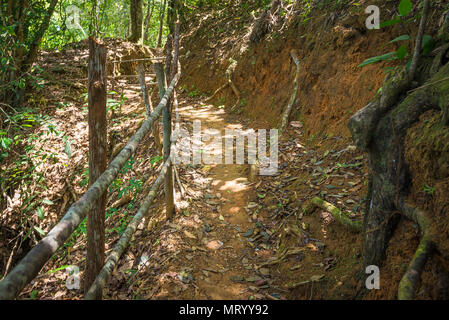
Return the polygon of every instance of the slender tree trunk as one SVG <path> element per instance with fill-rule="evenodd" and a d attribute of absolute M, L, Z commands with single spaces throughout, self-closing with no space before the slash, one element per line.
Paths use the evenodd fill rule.
<path fill-rule="evenodd" d="M 49 26 L 50 20 L 55 10 L 58 0 L 51 0 L 50 6 L 43 19 L 43 20 L 31 42 L 30 48 L 27 54 L 24 58 L 17 62 L 20 67 L 20 71 L 16 71 L 14 77 L 11 81 L 15 80 L 19 74 L 25 74 L 30 70 L 32 65 L 35 61 L 37 57 L 39 46 L 44 35 Z M 17 90 L 15 99 L 13 103 L 15 105 L 20 105 L 23 103 L 25 92 L 25 88 Z M 20 36 L 25 40 L 26 29 L 23 29 L 23 34 Z M 23 14 L 26 15 L 25 11 Z"/>
<path fill-rule="evenodd" d="M 88 111 L 89 133 L 89 181 L 91 186 L 96 181 L 105 170 L 107 166 L 107 143 L 106 98 L 107 75 L 106 66 L 106 47 L 89 37 L 89 82 Z M 104 252 L 105 248 L 104 239 L 104 229 L 105 209 L 107 192 L 105 192 L 95 204 L 88 214 L 87 231 L 87 260 L 85 278 L 85 292 L 87 292 L 103 266 L 104 262 Z M 96 298 L 101 300 L 101 295 Z"/>
<path fill-rule="evenodd" d="M 160 22 L 158 38 L 157 47 L 161 47 L 162 43 L 162 39 L 163 27 L 165 14 L 166 4 L 167 0 L 164 0 L 160 14 Z"/>
<path fill-rule="evenodd" d="M 129 40 L 134 43 L 138 43 L 142 41 L 142 22 L 143 18 L 142 5 L 142 0 L 131 0 L 130 6 L 131 24 L 131 36 Z"/>
<path fill-rule="evenodd" d="M 177 10 L 176 12 L 177 6 L 177 1 L 175 0 L 169 0 L 167 12 L 167 26 L 168 24 L 170 34 L 174 34 L 175 32 L 175 25 L 177 18 Z"/>
<path fill-rule="evenodd" d="M 420 53 L 421 53 L 422 41 L 426 24 L 428 14 L 430 6 L 430 0 L 425 0 L 424 3 L 422 15 L 420 22 L 418 33 L 415 45 L 414 52 L 414 53 L 411 64 L 409 74 L 410 79 L 413 80 L 415 76 L 416 71 L 418 64 Z"/>
<path fill-rule="evenodd" d="M 148 32 L 150 25 L 151 20 L 154 10 L 154 0 L 148 3 L 148 5 L 147 12 L 144 24 L 144 28 L 143 41 L 144 45 L 147 42 L 148 38 Z"/>

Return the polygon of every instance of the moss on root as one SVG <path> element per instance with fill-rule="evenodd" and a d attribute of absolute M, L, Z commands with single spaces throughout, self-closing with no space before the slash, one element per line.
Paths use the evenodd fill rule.
<path fill-rule="evenodd" d="M 350 230 L 354 232 L 361 232 L 362 230 L 362 223 L 358 221 L 354 221 L 349 218 L 339 209 L 330 203 L 318 197 L 314 197 L 311 201 L 312 204 L 332 214 L 333 217 L 340 223 L 346 227 Z"/>

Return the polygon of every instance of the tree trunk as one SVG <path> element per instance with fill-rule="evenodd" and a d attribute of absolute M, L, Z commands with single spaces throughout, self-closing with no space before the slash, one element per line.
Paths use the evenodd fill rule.
<path fill-rule="evenodd" d="M 158 38 L 157 47 L 159 47 L 160 48 L 162 44 L 162 40 L 163 28 L 165 14 L 166 2 L 168 0 L 164 0 L 160 13 L 160 22 Z"/>
<path fill-rule="evenodd" d="M 168 160 L 163 167 L 146 198 L 143 202 L 137 213 L 129 224 L 112 251 L 106 263 L 99 273 L 92 286 L 85 294 L 85 300 L 94 300 L 97 296 L 101 295 L 104 287 L 116 266 L 120 258 L 125 251 L 129 244 L 142 219 L 148 215 L 149 209 L 154 200 L 157 196 L 158 190 L 162 182 L 170 162 L 170 160 Z"/>
<path fill-rule="evenodd" d="M 147 12 L 144 24 L 144 28 L 143 41 L 144 45 L 147 42 L 148 38 L 148 32 L 150 25 L 151 20 L 154 10 L 154 0 L 152 0 L 148 5 Z"/>
<path fill-rule="evenodd" d="M 405 94 L 409 88 L 409 76 L 404 69 L 399 75 L 385 82 L 381 93 L 365 107 L 357 112 L 350 120 L 348 125 L 354 140 L 359 148 L 368 152 L 371 171 L 371 185 L 368 197 L 369 202 L 364 219 L 364 265 L 380 265 L 384 258 L 388 242 L 398 220 L 401 211 L 400 200 L 407 196 L 410 176 L 404 158 L 404 137 L 409 127 L 418 120 L 420 115 L 430 109 L 444 109 L 448 107 L 449 94 L 442 79 L 449 77 L 449 63 L 436 69 L 440 70 L 432 76 L 426 74 L 427 66 L 421 66 L 419 70 L 421 77 L 428 80 L 424 86 L 416 89 L 411 93 Z M 404 100 L 398 98 L 405 95 Z"/>
<path fill-rule="evenodd" d="M 134 43 L 138 43 L 142 41 L 142 22 L 143 18 L 142 5 L 142 0 L 131 0 L 130 6 L 131 24 L 131 36 L 129 40 Z"/>
<path fill-rule="evenodd" d="M 174 35 L 174 51 L 173 61 L 171 69 L 171 78 L 172 78 L 181 70 L 178 70 L 179 58 L 180 36 L 180 23 L 178 20 L 175 24 Z M 179 106 L 177 98 L 176 90 L 174 90 L 173 95 L 173 105 L 175 112 L 175 117 L 176 129 L 180 129 L 178 128 L 180 121 Z"/>
<path fill-rule="evenodd" d="M 45 14 L 43 20 L 31 42 L 30 48 L 26 56 L 20 61 L 17 62 L 20 67 L 20 74 L 24 74 L 30 71 L 32 64 L 36 61 L 37 57 L 39 46 L 44 35 L 49 26 L 50 20 L 54 12 L 56 6 L 59 0 L 51 0 L 49 9 Z M 15 100 L 12 105 L 20 105 L 23 103 L 25 91 L 25 87 L 17 90 Z M 16 72 L 16 77 L 19 76 Z M 12 82 L 16 79 L 11 79 Z M 24 39 L 25 37 L 23 34 L 22 36 Z M 26 32 L 26 30 L 23 31 Z"/>
<path fill-rule="evenodd" d="M 98 179 L 105 170 L 107 166 L 107 131 L 106 108 L 107 70 L 106 69 L 106 47 L 96 42 L 93 38 L 89 38 L 89 58 L 88 111 L 89 133 L 89 180 L 91 185 Z M 104 225 L 106 200 L 107 192 L 105 192 L 96 202 L 88 214 L 87 229 L 87 256 L 85 278 L 85 292 L 87 292 L 103 266 L 104 262 L 104 252 L 105 248 L 104 239 L 105 234 Z M 101 295 L 96 298 L 101 300 Z"/>
<path fill-rule="evenodd" d="M 177 1 L 175 0 L 169 0 L 167 12 L 167 25 L 169 29 L 169 33 L 172 34 L 176 33 L 175 32 L 175 24 L 177 20 L 177 10 L 176 12 L 177 6 Z"/>
<path fill-rule="evenodd" d="M 416 40 L 413 57 L 411 63 L 409 76 L 411 80 L 413 80 L 415 75 L 416 70 L 418 65 L 419 58 L 421 53 L 422 43 L 423 36 L 429 9 L 430 5 L 430 0 L 424 0 L 423 11 L 422 16 L 420 22 L 418 33 Z"/>

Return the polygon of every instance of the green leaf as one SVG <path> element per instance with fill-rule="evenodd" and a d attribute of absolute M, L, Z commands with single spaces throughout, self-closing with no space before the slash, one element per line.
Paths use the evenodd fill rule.
<path fill-rule="evenodd" d="M 69 159 L 72 157 L 72 150 L 71 145 L 69 141 L 66 141 L 64 151 L 67 155 Z"/>
<path fill-rule="evenodd" d="M 425 55 L 429 53 L 434 49 L 435 43 L 433 38 L 429 35 L 425 35 L 423 36 L 422 45 L 422 50 L 423 50 L 422 54 Z"/>
<path fill-rule="evenodd" d="M 8 138 L 0 138 L 0 143 L 1 147 L 3 147 L 5 149 L 9 149 L 9 147 L 13 141 L 14 140 L 12 140 Z"/>
<path fill-rule="evenodd" d="M 402 60 L 408 55 L 408 51 L 406 46 L 404 45 L 403 45 L 397 50 L 396 54 L 398 58 Z"/>
<path fill-rule="evenodd" d="M 44 219 L 45 215 L 45 213 L 42 207 L 40 205 L 38 208 L 37 206 L 36 212 L 37 210 L 37 214 L 40 219 Z"/>
<path fill-rule="evenodd" d="M 37 297 L 38 291 L 39 290 L 33 290 L 30 295 L 30 299 L 33 300 Z"/>
<path fill-rule="evenodd" d="M 389 26 L 402 22 L 402 20 L 401 19 L 397 17 L 397 18 L 390 20 L 385 21 L 380 23 L 380 28 L 382 28 L 388 26 Z"/>
<path fill-rule="evenodd" d="M 34 228 L 41 236 L 45 236 L 46 234 L 42 229 L 36 226 L 34 226 Z"/>
<path fill-rule="evenodd" d="M 60 267 L 49 271 L 46 273 L 51 274 L 58 272 L 56 271 L 64 270 L 68 267 L 70 266 L 68 265 L 64 265 Z"/>
<path fill-rule="evenodd" d="M 401 16 L 407 16 L 411 11 L 413 7 L 411 0 L 401 0 L 401 1 L 398 7 L 398 10 Z"/>
<path fill-rule="evenodd" d="M 50 205 L 53 205 L 54 203 L 54 202 L 48 199 L 44 199 L 43 201 L 42 199 L 42 203 Z"/>
<path fill-rule="evenodd" d="M 406 71 L 409 71 L 410 69 L 411 64 L 412 60 L 410 58 L 406 64 Z"/>
<path fill-rule="evenodd" d="M 394 43 L 399 41 L 403 41 L 410 40 L 410 36 L 408 35 L 402 35 L 389 42 L 387 43 L 389 44 Z"/>
<path fill-rule="evenodd" d="M 386 54 L 374 57 L 372 57 L 366 60 L 356 67 L 360 67 L 365 66 L 370 64 L 379 62 L 384 61 L 391 61 L 397 59 L 397 52 L 395 51 Z"/>

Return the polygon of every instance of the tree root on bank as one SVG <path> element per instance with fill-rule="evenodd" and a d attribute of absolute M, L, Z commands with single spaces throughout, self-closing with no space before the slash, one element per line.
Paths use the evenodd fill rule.
<path fill-rule="evenodd" d="M 299 74 L 300 68 L 299 66 L 300 62 L 296 54 L 295 50 L 291 50 L 290 54 L 295 63 L 296 67 L 296 71 L 294 80 L 293 85 L 293 91 L 291 97 L 285 110 L 282 116 L 282 120 L 280 130 L 281 134 L 284 131 L 287 125 L 288 121 L 292 108 L 296 101 L 297 96 L 297 92 L 299 88 Z"/>
<path fill-rule="evenodd" d="M 421 240 L 421 241 L 409 266 L 406 272 L 402 278 L 399 284 L 398 291 L 398 300 L 410 300 L 414 299 L 416 289 L 417 289 L 422 271 L 428 259 L 431 255 L 433 250 L 433 242 L 425 235 Z"/>
<path fill-rule="evenodd" d="M 236 96 L 237 100 L 233 107 L 232 106 L 231 111 L 234 110 L 235 107 L 239 104 L 240 100 L 240 93 L 239 91 L 230 78 L 230 76 L 228 80 L 228 81 L 233 91 Z"/>
<path fill-rule="evenodd" d="M 237 101 L 231 109 L 231 111 L 239 104 L 241 96 L 239 91 L 231 79 L 231 76 L 234 71 L 236 67 L 237 63 L 234 59 L 230 59 L 230 64 L 227 70 L 226 69 L 226 74 L 227 82 L 213 93 L 213 95 L 206 99 L 205 102 L 208 102 L 212 100 L 218 93 L 219 92 L 228 86 L 230 86 L 235 95 L 236 95 Z"/>
<path fill-rule="evenodd" d="M 434 252 L 436 245 L 429 231 L 429 227 L 430 223 L 424 212 L 413 206 L 402 201 L 398 206 L 401 210 L 401 214 L 408 219 L 418 224 L 423 234 L 421 241 L 408 267 L 399 284 L 398 291 L 398 300 L 409 300 L 414 299 L 416 290 L 417 290 L 423 270 L 427 261 Z M 360 222 L 351 220 L 344 215 L 341 210 L 329 203 L 315 196 L 306 207 L 309 212 L 315 207 L 318 207 L 332 214 L 333 217 L 342 224 L 354 231 L 358 232 L 362 231 L 362 225 Z M 280 261 L 273 261 L 272 264 L 278 263 Z"/>
<path fill-rule="evenodd" d="M 219 92 L 225 88 L 229 85 L 229 82 L 226 82 L 225 84 L 216 90 L 213 94 L 213 95 L 206 99 L 205 98 L 205 102 L 208 102 L 212 100 L 217 94 Z"/>
<path fill-rule="evenodd" d="M 448 109 L 449 93 L 445 79 L 449 77 L 449 65 L 446 58 L 448 54 L 447 41 L 439 41 L 436 45 L 441 47 L 441 52 L 434 58 L 422 59 L 417 72 L 416 81 L 411 82 L 407 70 L 401 70 L 398 74 L 387 77 L 381 90 L 372 101 L 350 118 L 348 125 L 356 145 L 359 149 L 368 153 L 369 164 L 372 178 L 370 183 L 371 187 L 368 196 L 369 202 L 364 217 L 364 266 L 375 265 L 381 265 L 386 256 L 386 249 L 399 220 L 397 216 L 391 213 L 398 211 L 408 217 L 411 211 L 404 208 L 397 202 L 409 194 L 410 173 L 405 162 L 404 140 L 410 127 L 419 120 L 421 115 L 430 110 L 441 110 L 444 114 Z M 420 225 L 425 236 L 427 228 Z M 414 214 L 415 219 L 421 216 Z"/>
<path fill-rule="evenodd" d="M 328 212 L 340 223 L 349 229 L 354 232 L 361 232 L 363 227 L 361 222 L 352 220 L 342 213 L 341 210 L 330 203 L 318 197 L 315 197 L 304 207 L 306 212 L 311 212 L 314 207 L 318 207 Z"/>
<path fill-rule="evenodd" d="M 408 204 L 403 201 L 397 205 L 404 216 L 418 224 L 423 234 L 423 236 L 413 258 L 410 263 L 405 274 L 403 276 L 399 284 L 398 291 L 398 300 L 409 300 L 414 299 L 416 289 L 418 288 L 422 272 L 427 261 L 434 251 L 435 244 L 429 231 L 429 227 L 430 223 L 424 212 L 417 208 Z"/>
<path fill-rule="evenodd" d="M 285 260 L 287 258 L 293 255 L 296 255 L 301 253 L 305 251 L 307 249 L 305 248 L 291 248 L 293 249 L 286 250 L 280 254 L 277 258 L 270 260 L 259 265 L 258 268 L 279 264 Z"/>

